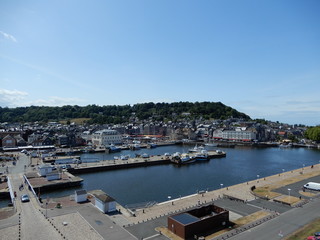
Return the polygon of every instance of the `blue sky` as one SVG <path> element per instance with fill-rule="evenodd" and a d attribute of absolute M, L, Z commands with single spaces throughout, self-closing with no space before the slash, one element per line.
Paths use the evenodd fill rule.
<path fill-rule="evenodd" d="M 100 1 L 62 0 L 64 1 L 0 0 L 0 106 L 7 107 L 38 105 L 53 106 L 98 104 L 96 105 L 119 105 L 149 102 L 204 101 L 221 102 L 253 117 L 282 122 L 320 125 L 320 1 L 316 0 L 210 0 L 204 1 L 134 0 Z"/>

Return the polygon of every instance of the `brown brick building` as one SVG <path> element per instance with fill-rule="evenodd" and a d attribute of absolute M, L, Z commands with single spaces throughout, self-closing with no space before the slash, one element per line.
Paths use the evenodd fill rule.
<path fill-rule="evenodd" d="M 201 236 L 208 232 L 213 232 L 213 231 L 222 229 L 229 226 L 229 211 L 219 207 L 212 204 L 194 209 L 187 212 L 182 213 L 168 217 L 168 229 L 175 234 L 180 237 L 184 239 L 194 239 L 194 235 Z"/>

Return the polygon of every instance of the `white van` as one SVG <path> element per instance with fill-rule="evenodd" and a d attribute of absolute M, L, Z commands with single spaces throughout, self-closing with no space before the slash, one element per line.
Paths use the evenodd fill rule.
<path fill-rule="evenodd" d="M 309 182 L 303 186 L 305 189 L 316 190 L 316 191 L 320 191 L 320 184 L 318 183 L 313 182 Z"/>

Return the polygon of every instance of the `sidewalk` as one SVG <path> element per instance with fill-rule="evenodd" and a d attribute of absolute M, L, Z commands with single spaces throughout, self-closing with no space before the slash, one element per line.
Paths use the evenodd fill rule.
<path fill-rule="evenodd" d="M 226 195 L 240 200 L 246 201 L 250 201 L 257 198 L 251 193 L 251 186 L 261 187 L 267 185 L 275 184 L 280 187 L 280 186 L 284 186 L 292 182 L 292 178 L 297 178 L 300 180 L 306 179 L 320 174 L 320 165 L 318 164 L 311 168 L 310 166 L 274 175 L 235 185 L 212 191 L 206 192 L 202 194 L 196 194 L 189 196 L 181 198 L 175 199 L 152 206 L 147 208 L 141 209 L 135 211 L 135 216 L 130 215 L 126 214 L 128 221 L 134 224 L 149 220 L 165 215 L 173 214 L 181 211 L 185 211 L 190 208 L 211 202 Z"/>

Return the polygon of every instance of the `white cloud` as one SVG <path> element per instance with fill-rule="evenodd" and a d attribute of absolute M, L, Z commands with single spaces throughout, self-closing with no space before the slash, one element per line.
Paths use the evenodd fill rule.
<path fill-rule="evenodd" d="M 29 98 L 30 94 L 29 93 L 17 90 L 0 89 L 0 106 L 3 107 L 13 107 L 32 106 L 30 105 L 37 106 L 53 106 L 74 105 L 85 105 L 86 101 L 82 99 L 76 98 L 66 98 L 54 96 L 49 96 L 49 97 L 45 99 L 41 99 L 33 100 Z"/>
<path fill-rule="evenodd" d="M 1 34 L 4 38 L 14 42 L 17 42 L 16 38 L 13 36 L 7 33 L 0 31 L 0 36 Z"/>
<path fill-rule="evenodd" d="M 264 101 L 257 99 L 254 101 L 246 100 L 248 101 L 242 101 L 234 102 L 228 105 L 236 109 L 241 112 L 248 114 L 252 118 L 263 118 L 268 120 L 284 122 L 284 123 L 297 124 L 315 125 L 320 124 L 320 102 L 317 98 L 311 97 L 308 98 L 304 96 L 300 98 L 296 97 L 295 99 L 272 98 L 268 101 Z"/>
<path fill-rule="evenodd" d="M 0 106 L 14 107 L 17 106 L 20 101 L 25 99 L 25 98 L 28 94 L 27 92 L 17 91 L 19 90 L 14 90 L 0 89 Z"/>
<path fill-rule="evenodd" d="M 86 102 L 82 99 L 76 98 L 66 98 L 54 96 L 52 96 L 45 99 L 40 99 L 26 103 L 28 104 L 25 105 L 30 106 L 32 105 L 37 106 L 54 106 L 73 105 L 82 105 Z"/>

